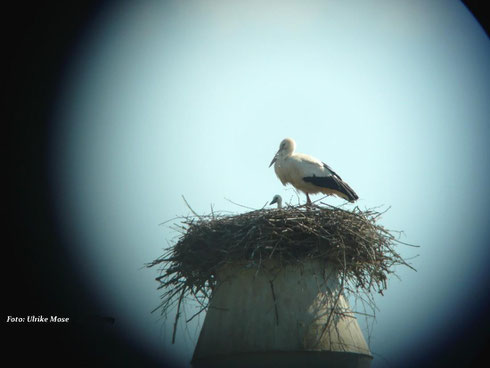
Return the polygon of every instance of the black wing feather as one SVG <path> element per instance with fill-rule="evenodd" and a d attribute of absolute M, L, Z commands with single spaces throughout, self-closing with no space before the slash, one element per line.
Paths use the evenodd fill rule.
<path fill-rule="evenodd" d="M 317 186 L 330 189 L 335 190 L 346 195 L 349 201 L 354 201 L 358 199 L 357 195 L 348 184 L 343 181 L 333 170 L 329 169 L 334 175 L 331 175 L 323 177 L 314 176 L 308 177 L 303 177 L 303 181 L 311 183 Z"/>

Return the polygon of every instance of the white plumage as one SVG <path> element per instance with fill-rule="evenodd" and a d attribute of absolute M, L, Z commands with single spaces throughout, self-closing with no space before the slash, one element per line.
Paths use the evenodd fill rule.
<path fill-rule="evenodd" d="M 307 204 L 312 204 L 308 194 L 323 193 L 329 195 L 336 195 L 352 202 L 358 199 L 357 195 L 348 184 L 341 179 L 330 167 L 321 161 L 309 155 L 294 152 L 296 144 L 292 138 L 286 138 L 281 143 L 278 151 L 271 162 L 270 166 L 274 165 L 275 172 L 284 186 L 289 183 L 297 189 L 305 193 L 307 197 Z"/>

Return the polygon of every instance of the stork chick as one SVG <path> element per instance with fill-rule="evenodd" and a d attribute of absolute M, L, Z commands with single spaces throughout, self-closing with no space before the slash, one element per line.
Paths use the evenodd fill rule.
<path fill-rule="evenodd" d="M 273 198 L 271 202 L 270 201 L 270 205 L 277 203 L 277 207 L 278 209 L 282 209 L 282 198 L 281 196 L 276 194 Z"/>

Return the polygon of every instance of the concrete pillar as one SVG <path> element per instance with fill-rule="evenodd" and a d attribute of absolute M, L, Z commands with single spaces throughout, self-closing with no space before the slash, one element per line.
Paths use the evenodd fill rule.
<path fill-rule="evenodd" d="M 337 274 L 332 267 L 325 268 L 321 262 L 314 260 L 305 262 L 300 265 L 279 266 L 277 261 L 270 260 L 261 264 L 259 271 L 254 267 L 247 268 L 244 264 L 234 263 L 221 268 L 217 274 L 217 285 L 213 293 L 192 361 L 193 367 L 361 367 L 369 367 L 372 357 L 361 330 L 344 297 L 338 298 L 339 282 Z M 344 315 L 330 313 L 333 306 Z"/>

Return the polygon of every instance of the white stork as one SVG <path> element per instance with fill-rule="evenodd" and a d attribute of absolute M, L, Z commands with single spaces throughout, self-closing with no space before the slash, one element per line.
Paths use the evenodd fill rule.
<path fill-rule="evenodd" d="M 277 203 L 277 207 L 278 209 L 282 209 L 282 198 L 281 196 L 276 194 L 273 198 L 271 202 L 270 201 L 270 205 L 271 205 L 275 203 Z"/>
<path fill-rule="evenodd" d="M 270 163 L 269 167 L 275 163 L 274 168 L 276 174 L 284 186 L 289 183 L 299 190 L 305 193 L 307 198 L 307 205 L 312 204 L 308 194 L 323 193 L 329 195 L 336 195 L 345 199 L 351 203 L 358 199 L 357 195 L 348 184 L 341 179 L 330 167 L 321 161 L 311 156 L 300 153 L 295 153 L 295 141 L 290 138 L 285 138 L 281 143 L 278 151 Z"/>

